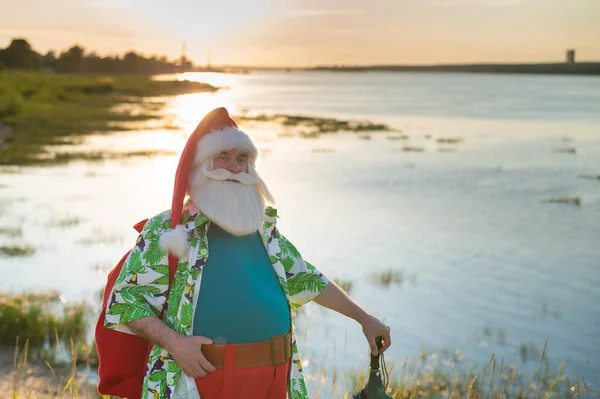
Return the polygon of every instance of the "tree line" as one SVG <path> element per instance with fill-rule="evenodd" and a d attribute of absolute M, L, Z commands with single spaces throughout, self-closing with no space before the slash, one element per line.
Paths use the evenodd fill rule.
<path fill-rule="evenodd" d="M 41 54 L 35 51 L 26 39 L 14 38 L 6 48 L 0 49 L 0 69 L 4 68 L 28 70 L 47 70 L 62 73 L 114 73 L 141 74 L 175 73 L 192 70 L 193 64 L 183 56 L 174 61 L 168 60 L 166 56 L 156 57 L 158 56 L 145 57 L 133 51 L 128 52 L 121 56 L 101 56 L 94 52 L 87 52 L 82 46 L 76 45 L 58 54 L 52 49 L 45 54 Z"/>

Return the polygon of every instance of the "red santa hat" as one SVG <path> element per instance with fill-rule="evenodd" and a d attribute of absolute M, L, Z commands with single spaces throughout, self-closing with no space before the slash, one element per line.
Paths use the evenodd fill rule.
<path fill-rule="evenodd" d="M 171 213 L 172 230 L 163 233 L 160 241 L 163 249 L 168 250 L 176 256 L 180 258 L 185 256 L 189 246 L 185 229 L 181 224 L 184 200 L 187 192 L 190 174 L 193 167 L 198 167 L 205 161 L 225 150 L 237 149 L 247 151 L 250 165 L 254 166 L 259 155 L 258 149 L 251 137 L 239 129 L 225 108 L 217 108 L 208 113 L 201 121 L 189 138 L 181 155 L 176 174 L 172 200 Z"/>

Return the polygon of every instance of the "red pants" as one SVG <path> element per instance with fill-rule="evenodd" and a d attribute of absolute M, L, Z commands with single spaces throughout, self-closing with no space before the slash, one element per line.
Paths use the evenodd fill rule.
<path fill-rule="evenodd" d="M 235 369 L 234 366 L 235 349 L 234 345 L 226 345 L 225 354 L 224 368 L 218 369 L 214 372 L 195 380 L 201 399 L 285 399 L 287 390 L 288 380 L 289 361 L 282 365 L 275 367 L 270 365 L 257 367 Z"/>

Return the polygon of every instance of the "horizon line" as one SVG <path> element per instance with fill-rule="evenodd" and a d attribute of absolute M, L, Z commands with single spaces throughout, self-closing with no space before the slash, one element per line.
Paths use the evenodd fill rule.
<path fill-rule="evenodd" d="M 412 68 L 443 67 L 457 67 L 480 66 L 515 66 L 550 65 L 567 65 L 600 64 L 600 60 L 581 60 L 570 64 L 565 61 L 550 61 L 528 62 L 484 62 L 456 63 L 407 64 L 386 63 L 378 64 L 324 64 L 309 66 L 275 65 L 249 65 L 239 64 L 201 65 L 194 64 L 194 68 L 205 68 L 209 69 L 228 68 L 263 69 L 304 69 L 327 68 L 362 68 L 360 69 L 377 68 L 401 67 Z"/>

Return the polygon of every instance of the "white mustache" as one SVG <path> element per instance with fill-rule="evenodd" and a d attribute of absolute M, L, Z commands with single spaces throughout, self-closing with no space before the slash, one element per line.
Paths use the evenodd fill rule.
<path fill-rule="evenodd" d="M 230 180 L 238 182 L 248 186 L 258 184 L 258 179 L 248 174 L 249 173 L 242 172 L 235 174 L 225 169 L 209 170 L 207 163 L 205 162 L 201 167 L 204 175 L 209 178 L 213 180 L 221 181 L 225 181 Z"/>

